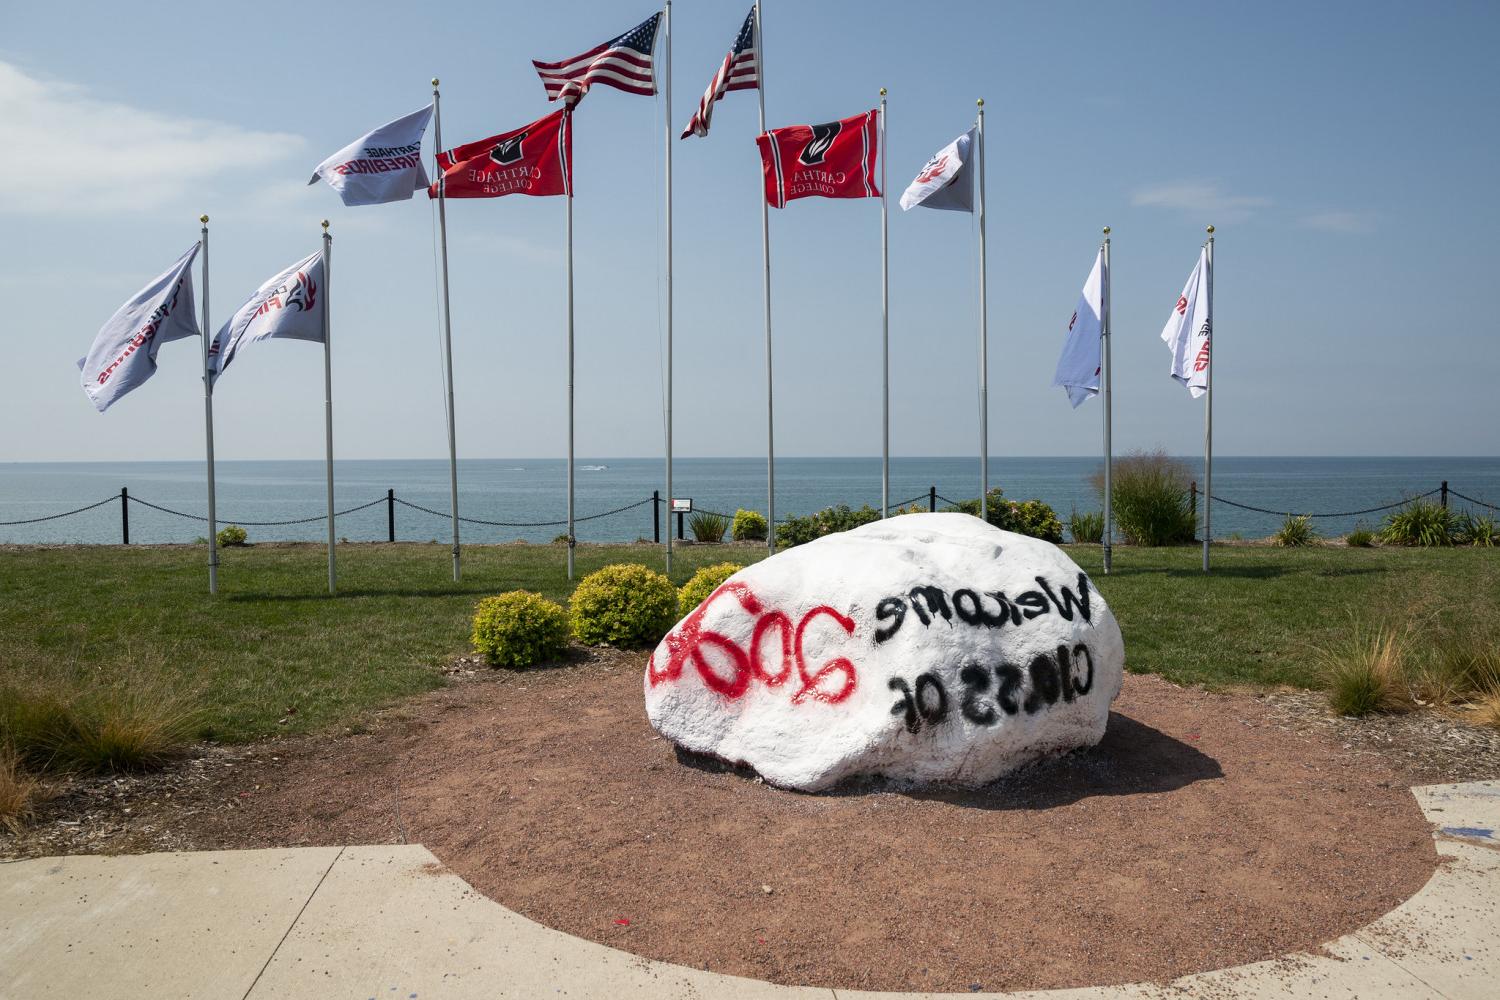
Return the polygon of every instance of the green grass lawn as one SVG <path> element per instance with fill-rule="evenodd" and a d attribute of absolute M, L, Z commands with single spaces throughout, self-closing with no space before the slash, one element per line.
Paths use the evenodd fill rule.
<path fill-rule="evenodd" d="M 340 546 L 340 595 L 327 596 L 323 549 L 314 545 L 252 547 L 223 551 L 218 598 L 208 597 L 202 547 L 67 547 L 0 551 L 0 689 L 39 685 L 65 691 L 137 681 L 193 695 L 201 705 L 203 734 L 226 742 L 354 724 L 363 712 L 443 683 L 436 667 L 468 649 L 469 619 L 478 597 L 523 587 L 564 602 L 571 590 L 561 545 L 514 545 L 465 548 L 463 583 L 453 584 L 445 545 L 396 543 Z M 1123 626 L 1130 669 L 1189 683 L 1321 686 L 1311 650 L 1347 634 L 1352 622 L 1408 621 L 1415 615 L 1461 629 L 1469 615 L 1492 621 L 1500 598 L 1500 551 L 1467 549 L 1437 550 L 1229 547 L 1215 549 L 1213 575 L 1199 573 L 1200 549 L 1116 549 L 1115 573 L 1104 578 L 1096 546 L 1068 547 L 1093 578 Z M 701 564 L 759 559 L 764 550 L 754 546 L 688 546 L 678 550 L 672 578 L 679 585 Z M 579 546 L 578 576 L 612 562 L 633 561 L 661 569 L 659 546 Z"/>

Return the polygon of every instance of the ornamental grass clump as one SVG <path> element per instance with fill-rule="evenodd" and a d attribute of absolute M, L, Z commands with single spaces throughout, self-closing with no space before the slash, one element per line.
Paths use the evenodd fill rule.
<path fill-rule="evenodd" d="M 1393 545 L 1427 547 L 1446 546 L 1453 544 L 1456 526 L 1455 519 L 1450 511 L 1438 503 L 1417 498 L 1390 514 L 1381 530 L 1380 539 L 1385 544 Z"/>
<path fill-rule="evenodd" d="M 163 679 L 142 673 L 121 676 L 66 693 L 43 686 L 11 686 L 0 691 L 0 742 L 20 761 L 36 771 L 111 773 L 154 769 L 184 752 L 199 734 L 201 713 L 194 694 Z"/>
<path fill-rule="evenodd" d="M 733 574 L 744 568 L 742 564 L 730 562 L 724 562 L 700 568 L 678 592 L 678 605 L 680 613 L 687 614 L 694 610 Z"/>
<path fill-rule="evenodd" d="M 558 658 L 566 651 L 570 634 L 568 613 L 562 606 L 534 592 L 518 590 L 482 599 L 477 606 L 473 617 L 471 639 L 474 649 L 485 656 L 489 663 L 495 666 L 520 669 Z"/>
<path fill-rule="evenodd" d="M 1074 543 L 1102 544 L 1104 530 L 1104 517 L 1102 511 L 1080 513 L 1075 508 L 1072 512 L 1069 519 L 1069 532 Z"/>
<path fill-rule="evenodd" d="M 0 744 L 0 824 L 17 833 L 32 811 L 32 802 L 38 783 L 22 770 L 18 756 L 8 747 Z"/>
<path fill-rule="evenodd" d="M 1331 706 L 1338 715 L 1355 716 L 1406 711 L 1413 707 L 1411 692 L 1407 682 L 1409 663 L 1408 635 L 1404 632 L 1390 627 L 1370 631 L 1355 627 L 1339 645 L 1319 650 L 1319 657 L 1326 675 Z"/>
<path fill-rule="evenodd" d="M 1114 520 L 1127 543 L 1144 546 L 1161 546 L 1193 542 L 1196 526 L 1196 517 L 1190 501 L 1190 471 L 1184 463 L 1158 451 L 1136 451 L 1113 462 L 1111 489 Z M 1091 476 L 1094 489 L 1103 497 L 1103 469 Z"/>
<path fill-rule="evenodd" d="M 732 526 L 732 538 L 736 541 L 766 541 L 768 532 L 768 528 L 765 516 L 756 511 L 743 509 L 738 509 L 734 516 Z"/>
<path fill-rule="evenodd" d="M 729 519 L 716 513 L 700 512 L 693 515 L 689 520 L 689 525 L 696 541 L 707 543 L 721 543 L 731 523 Z"/>
<path fill-rule="evenodd" d="M 1477 515 L 1465 509 L 1456 519 L 1456 540 L 1457 544 L 1486 548 L 1496 547 L 1496 518 L 1488 515 Z"/>
<path fill-rule="evenodd" d="M 1345 538 L 1345 544 L 1350 547 L 1372 547 L 1375 540 L 1374 533 L 1360 522 Z"/>
<path fill-rule="evenodd" d="M 1276 545 L 1283 547 L 1301 547 L 1317 544 L 1318 536 L 1308 516 L 1288 515 L 1280 528 L 1273 537 Z"/>
<path fill-rule="evenodd" d="M 592 645 L 605 644 L 622 647 L 637 647 L 655 644 L 677 620 L 678 592 L 667 577 L 640 564 L 615 564 L 587 575 L 579 584 L 570 600 L 569 613 L 575 637 L 581 642 Z"/>

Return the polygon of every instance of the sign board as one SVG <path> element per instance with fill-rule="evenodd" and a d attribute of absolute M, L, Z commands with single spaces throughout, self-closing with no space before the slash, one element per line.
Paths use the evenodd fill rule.
<path fill-rule="evenodd" d="M 670 502 L 670 509 L 672 513 L 688 513 L 692 512 L 692 498 L 673 498 Z"/>

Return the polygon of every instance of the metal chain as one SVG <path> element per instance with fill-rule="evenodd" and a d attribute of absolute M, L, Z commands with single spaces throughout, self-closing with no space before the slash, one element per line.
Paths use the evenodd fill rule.
<path fill-rule="evenodd" d="M 249 521 L 219 518 L 219 523 L 253 527 L 272 526 L 282 526 L 323 521 L 327 519 L 326 513 L 312 517 L 274 521 Z M 194 515 L 164 507 L 130 496 L 128 501 L 165 513 L 202 522 L 207 522 L 207 516 Z M 381 497 L 371 502 L 334 513 L 335 518 L 363 510 L 385 502 L 387 498 Z"/>
<path fill-rule="evenodd" d="M 1448 491 L 1450 495 L 1474 504 L 1491 510 L 1500 511 L 1500 506 L 1493 505 L 1467 496 L 1451 489 Z"/>
<path fill-rule="evenodd" d="M 1212 497 L 1213 501 L 1238 508 L 1271 515 L 1289 517 L 1327 518 L 1332 517 L 1349 517 L 1402 507 L 1412 502 L 1441 492 L 1441 487 L 1419 495 L 1386 505 L 1348 512 L 1332 512 L 1299 514 L 1295 512 L 1272 510 L 1239 503 L 1217 496 Z"/>
<path fill-rule="evenodd" d="M 498 527 L 544 527 L 567 526 L 568 520 L 536 522 L 503 522 L 459 516 L 459 521 L 467 523 Z M 607 517 L 654 502 L 652 497 L 603 513 L 574 518 L 575 524 Z M 409 508 L 444 518 L 450 518 L 451 514 L 406 501 L 395 497 L 395 502 Z"/>
<path fill-rule="evenodd" d="M 119 499 L 119 493 L 98 502 L 87 506 L 61 513 L 37 518 L 9 521 L 0 521 L 0 526 L 6 526 L 39 523 L 67 517 L 94 509 Z"/>

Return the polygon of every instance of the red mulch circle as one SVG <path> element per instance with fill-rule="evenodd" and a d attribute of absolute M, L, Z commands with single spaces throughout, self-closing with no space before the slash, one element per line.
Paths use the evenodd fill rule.
<path fill-rule="evenodd" d="M 1317 947 L 1382 915 L 1416 892 L 1433 873 L 1436 856 L 1428 825 L 1399 776 L 1277 716 L 1253 695 L 1208 693 L 1129 675 L 1101 746 L 1040 764 L 978 792 L 900 792 L 869 784 L 816 796 L 783 791 L 708 761 L 682 756 L 645 723 L 639 655 L 605 652 L 584 663 L 527 673 L 500 673 L 429 695 L 365 735 L 287 741 L 237 774 L 226 792 L 237 806 L 204 816 L 200 847 L 419 842 L 480 891 L 541 924 L 651 958 L 781 983 L 884 990 L 1015 990 L 1156 981 Z"/>

